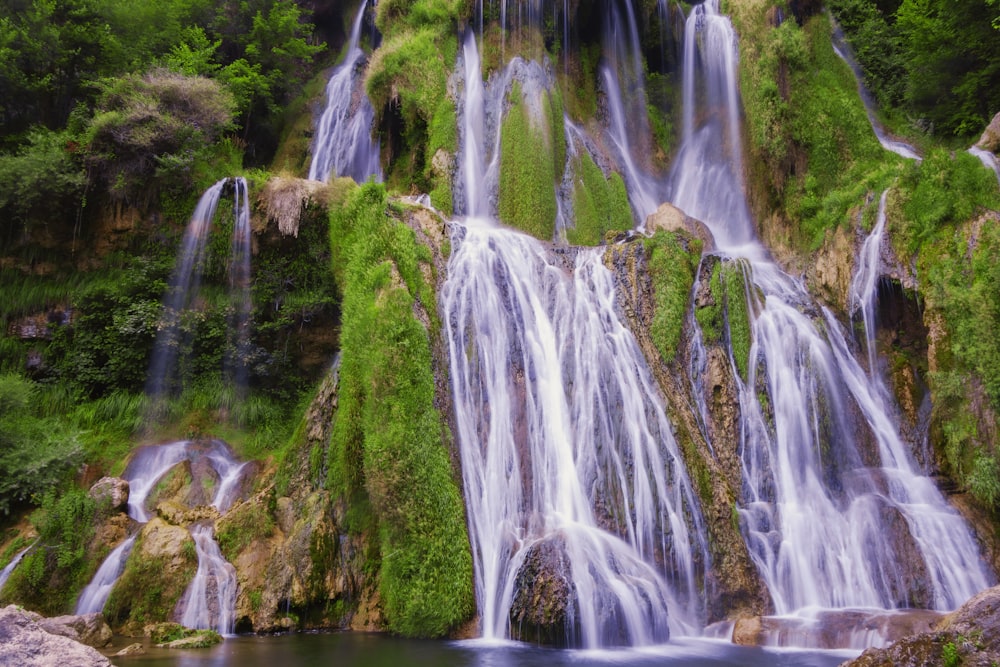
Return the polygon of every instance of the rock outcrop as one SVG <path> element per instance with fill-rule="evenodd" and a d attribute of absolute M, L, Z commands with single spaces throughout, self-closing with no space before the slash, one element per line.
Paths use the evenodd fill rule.
<path fill-rule="evenodd" d="M 1000 663 L 1000 585 L 978 593 L 955 612 L 947 616 L 931 631 L 905 637 L 886 648 L 874 648 L 866 650 L 857 659 L 843 663 L 842 667 L 937 667 L 941 665 L 961 665 L 965 667 L 989 667 Z"/>
<path fill-rule="evenodd" d="M 997 113 L 992 119 L 977 143 L 976 146 L 984 150 L 990 151 L 994 153 L 1000 153 L 1000 113 Z"/>
<path fill-rule="evenodd" d="M 112 640 L 112 632 L 100 612 L 80 615 L 69 615 L 39 619 L 38 623 L 41 628 L 51 634 L 67 637 L 91 647 L 100 648 L 107 646 Z"/>
<path fill-rule="evenodd" d="M 117 512 L 125 510 L 128 502 L 130 490 L 128 481 L 120 478 L 105 476 L 92 485 L 88 493 L 91 498 L 100 505 L 106 503 L 110 510 Z"/>
<path fill-rule="evenodd" d="M 62 667 L 111 667 L 110 661 L 95 649 L 67 637 L 48 633 L 39 622 L 40 617 L 11 604 L 0 610 L 0 664 L 22 667 L 51 667 L 55 665 Z"/>

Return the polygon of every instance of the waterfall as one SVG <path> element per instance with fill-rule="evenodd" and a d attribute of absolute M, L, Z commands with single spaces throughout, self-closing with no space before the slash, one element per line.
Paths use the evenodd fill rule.
<path fill-rule="evenodd" d="M 173 467 L 185 461 L 196 461 L 204 457 L 219 477 L 211 505 L 224 514 L 239 497 L 241 483 L 244 479 L 247 463 L 236 460 L 228 447 L 220 441 L 214 440 L 206 444 L 187 441 L 142 447 L 134 453 L 122 476 L 129 484 L 128 516 L 142 525 L 153 517 L 146 506 L 147 499 L 158 483 Z M 236 586 L 235 571 L 222 557 L 210 526 L 197 525 L 190 528 L 199 562 L 198 574 L 187 590 L 182 607 L 185 611 L 183 623 L 189 627 L 216 629 L 221 634 L 233 634 Z M 123 572 L 137 537 L 137 531 L 110 552 L 89 584 L 85 587 L 77 601 L 76 613 L 81 614 L 101 611 L 118 579 Z M 196 622 L 204 625 L 188 624 L 188 615 Z"/>
<path fill-rule="evenodd" d="M 326 182 L 332 175 L 350 177 L 360 183 L 372 178 L 381 182 L 382 173 L 379 161 L 380 146 L 371 136 L 374 110 L 364 90 L 363 79 L 364 52 L 359 45 L 362 23 L 369 0 L 363 0 L 354 21 L 344 60 L 333 70 L 326 89 L 327 103 L 316 129 L 316 137 L 308 179 Z"/>
<path fill-rule="evenodd" d="M 876 114 L 876 106 L 871 94 L 863 82 L 864 77 L 860 66 L 857 62 L 850 47 L 847 43 L 841 28 L 837 25 L 836 21 L 831 17 L 834 28 L 832 33 L 833 47 L 834 52 L 850 67 L 857 81 L 858 90 L 868 118 L 877 139 L 884 149 L 897 154 L 904 158 L 922 161 L 921 157 L 913 146 L 907 143 L 891 138 L 878 120 Z"/>
<path fill-rule="evenodd" d="M 978 158 L 986 168 L 991 170 L 995 173 L 999 186 L 1000 184 L 1000 161 L 995 154 L 977 146 L 972 146 L 966 151 Z"/>
<path fill-rule="evenodd" d="M 605 61 L 598 70 L 607 97 L 609 126 L 608 135 L 617 153 L 633 210 L 641 226 L 647 216 L 655 211 L 663 198 L 655 182 L 635 161 L 633 137 L 648 142 L 651 136 L 647 115 L 647 103 L 644 86 L 643 64 L 634 12 L 630 0 L 623 0 L 627 18 L 623 19 L 616 3 L 609 3 L 604 43 Z"/>
<path fill-rule="evenodd" d="M 181 604 L 184 612 L 179 622 L 186 627 L 198 629 L 212 629 L 223 635 L 233 635 L 235 625 L 235 607 L 237 584 L 235 568 L 223 557 L 215 539 L 212 526 L 196 525 L 189 529 L 194 540 L 198 559 L 198 567 L 194 578 L 187 588 Z"/>
<path fill-rule="evenodd" d="M 4 585 L 14 570 L 34 544 L 32 544 L 18 552 L 4 568 L 0 572 L 0 591 L 2 591 Z"/>
<path fill-rule="evenodd" d="M 233 313 L 230 318 L 229 329 L 231 355 L 226 364 L 230 381 L 236 390 L 238 397 L 242 398 L 248 386 L 248 372 L 247 361 L 250 350 L 250 322 L 252 307 L 250 284 L 251 229 L 250 220 L 250 209 L 247 184 L 244 178 L 236 178 L 234 182 L 234 206 L 233 215 L 234 223 L 229 270 L 229 281 L 230 297 L 233 304 Z"/>
<path fill-rule="evenodd" d="M 874 379 L 877 373 L 875 342 L 875 326 L 874 315 L 880 266 L 880 255 L 886 221 L 886 203 L 888 190 L 884 190 L 880 196 L 876 224 L 869 236 L 864 240 L 857 262 L 857 266 L 850 287 L 850 308 L 852 312 L 860 311 L 864 326 L 869 375 Z"/>
<path fill-rule="evenodd" d="M 246 379 L 245 353 L 249 342 L 249 318 L 251 306 L 249 292 L 249 261 L 250 239 L 249 204 L 245 178 L 221 179 L 205 191 L 199 200 L 186 228 L 181 246 L 164 300 L 164 305 L 159 330 L 152 354 L 145 392 L 153 398 L 155 404 L 175 389 L 175 378 L 178 373 L 179 351 L 185 346 L 182 323 L 184 312 L 192 308 L 199 289 L 206 258 L 206 245 L 220 200 L 227 186 L 232 185 L 234 193 L 234 227 L 230 268 L 230 282 L 235 300 L 235 319 L 234 323 L 236 358 L 231 360 L 232 369 L 231 378 L 240 387 L 245 387 Z"/>
<path fill-rule="evenodd" d="M 968 527 L 927 478 L 918 472 L 892 420 L 876 375 L 866 373 L 853 357 L 841 326 L 830 313 L 813 304 L 802 283 L 781 272 L 757 241 L 742 192 L 738 126 L 738 97 L 725 92 L 725 113 L 713 113 L 713 99 L 720 91 L 734 91 L 735 78 L 736 46 L 727 18 L 718 14 L 718 0 L 708 0 L 689 16 L 684 71 L 685 110 L 695 104 L 695 90 L 701 85 L 708 108 L 686 117 L 682 149 L 672 174 L 671 189 L 676 204 L 710 228 L 722 255 L 743 258 L 752 333 L 748 376 L 745 383 L 732 363 L 740 394 L 742 487 L 738 510 L 750 553 L 770 592 L 777 612 L 782 615 L 806 608 L 929 606 L 941 610 L 952 609 L 991 582 Z M 698 48 L 691 48 L 691 30 L 701 32 Z M 741 199 L 729 212 L 718 201 Z M 699 181 L 714 178 L 712 188 Z M 699 128 L 692 119 L 706 118 Z"/>
<path fill-rule="evenodd" d="M 123 572 L 137 535 L 132 535 L 111 551 L 102 563 L 91 582 L 84 588 L 78 599 L 74 613 L 78 615 L 100 612 L 102 611 L 114 585 Z"/>
<path fill-rule="evenodd" d="M 698 509 L 657 389 L 638 345 L 615 311 L 613 279 L 597 250 L 580 250 L 573 262 L 547 253 L 542 244 L 486 221 L 474 220 L 454 227 L 448 275 L 441 302 L 448 321 L 451 369 L 483 635 L 505 638 L 518 570 L 533 546 L 559 539 L 566 551 L 580 635 L 573 642 L 589 648 L 614 643 L 645 644 L 666 639 L 670 630 L 686 634 L 701 626 L 697 561 L 708 561 Z"/>

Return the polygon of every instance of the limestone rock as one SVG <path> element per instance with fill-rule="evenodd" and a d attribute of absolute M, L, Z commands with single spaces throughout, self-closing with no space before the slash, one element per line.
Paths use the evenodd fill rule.
<path fill-rule="evenodd" d="M 146 524 L 141 533 L 141 550 L 138 556 L 155 559 L 163 558 L 171 569 L 178 569 L 184 567 L 188 561 L 184 553 L 185 544 L 192 541 L 189 532 L 184 528 L 168 524 L 161 518 L 155 517 Z"/>
<path fill-rule="evenodd" d="M 670 232 L 683 231 L 703 241 L 703 251 L 707 252 L 715 249 L 714 238 L 710 230 L 700 221 L 687 215 L 680 209 L 669 203 L 663 203 L 651 214 L 646 218 L 645 225 L 646 231 L 651 234 L 661 230 Z"/>
<path fill-rule="evenodd" d="M 42 619 L 38 621 L 39 626 L 47 632 L 69 638 L 89 646 L 100 648 L 108 645 L 112 638 L 112 632 L 100 612 L 81 615 L 68 615 Z"/>
<path fill-rule="evenodd" d="M 832 231 L 828 230 L 822 247 L 816 255 L 814 264 L 810 273 L 811 283 L 816 287 L 827 302 L 835 305 L 838 309 L 847 310 L 850 286 L 853 274 L 855 253 L 850 233 L 841 226 Z"/>
<path fill-rule="evenodd" d="M 63 636 L 48 633 L 25 611 L 14 605 L 0 609 L 0 664 L 22 667 L 51 667 L 55 665 L 62 667 L 111 667 L 110 661 L 95 649 Z"/>
<path fill-rule="evenodd" d="M 219 516 L 219 512 L 215 507 L 208 505 L 200 505 L 193 507 L 187 507 L 174 501 L 165 501 L 158 504 L 156 508 L 157 515 L 167 522 L 176 526 L 186 526 L 199 521 L 209 520 L 214 522 Z"/>
<path fill-rule="evenodd" d="M 573 610 L 577 607 L 575 588 L 573 584 L 564 542 L 559 537 L 543 540 L 530 548 L 517 575 L 515 587 L 515 593 L 510 612 L 512 638 L 533 643 L 555 646 L 569 646 L 580 620 Z"/>
<path fill-rule="evenodd" d="M 107 502 L 110 508 L 115 511 L 125 511 L 128 502 L 130 491 L 128 481 L 120 478 L 110 477 L 106 476 L 97 481 L 90 489 L 88 495 L 99 505 L 103 502 Z"/>
<path fill-rule="evenodd" d="M 994 153 L 1000 153 L 1000 113 L 997 113 L 993 118 L 977 143 L 976 146 L 984 150 L 990 151 Z"/>
<path fill-rule="evenodd" d="M 145 654 L 146 651 L 142 643 L 137 642 L 128 645 L 114 654 L 115 657 L 119 657 Z"/>

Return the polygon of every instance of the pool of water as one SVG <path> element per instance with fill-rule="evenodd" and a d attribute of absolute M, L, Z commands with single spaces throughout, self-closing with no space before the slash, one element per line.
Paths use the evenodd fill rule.
<path fill-rule="evenodd" d="M 229 638 L 222 644 L 209 649 L 181 650 L 152 649 L 144 655 L 111 658 L 116 667 L 309 667 L 334 664 L 338 667 L 629 667 L 691 666 L 748 667 L 834 667 L 856 655 L 859 651 L 828 651 L 805 649 L 772 649 L 736 646 L 726 642 L 700 639 L 678 639 L 663 645 L 648 648 L 592 651 L 545 649 L 509 642 L 407 640 L 376 634 L 350 633 L 331 633 L 260 637 L 252 636 Z"/>

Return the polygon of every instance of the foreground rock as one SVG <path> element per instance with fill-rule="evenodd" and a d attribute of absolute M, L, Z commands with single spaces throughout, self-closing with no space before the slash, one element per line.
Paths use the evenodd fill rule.
<path fill-rule="evenodd" d="M 965 667 L 989 667 L 1000 663 L 1000 585 L 982 592 L 971 599 L 955 612 L 945 617 L 933 631 L 918 634 L 901 639 L 887 648 L 869 649 L 856 659 L 844 663 L 841 667 L 936 667 L 940 665 L 961 665 Z"/>
<path fill-rule="evenodd" d="M 91 647 L 100 648 L 107 646 L 111 641 L 113 633 L 100 612 L 81 615 L 70 615 L 39 619 L 38 623 L 41 628 L 51 634 L 67 637 Z"/>
<path fill-rule="evenodd" d="M 37 621 L 36 616 L 14 605 L 0 609 L 0 664 L 22 667 L 51 667 L 55 665 L 59 667 L 110 667 L 111 663 L 95 649 L 66 637 L 46 632 Z"/>

